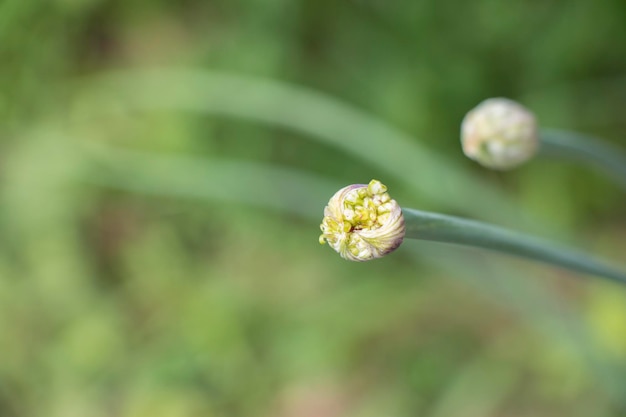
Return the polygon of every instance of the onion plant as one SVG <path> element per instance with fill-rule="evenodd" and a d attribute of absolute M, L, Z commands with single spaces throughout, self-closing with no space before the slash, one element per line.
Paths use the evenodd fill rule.
<path fill-rule="evenodd" d="M 626 153 L 620 149 L 592 136 L 562 130 L 539 128 L 539 124 L 533 112 L 515 101 L 504 98 L 491 98 L 484 101 L 466 114 L 461 126 L 461 139 L 463 151 L 468 157 L 488 168 L 499 170 L 509 170 L 517 167 L 534 157 L 535 153 L 574 160 L 604 172 L 626 191 Z"/>

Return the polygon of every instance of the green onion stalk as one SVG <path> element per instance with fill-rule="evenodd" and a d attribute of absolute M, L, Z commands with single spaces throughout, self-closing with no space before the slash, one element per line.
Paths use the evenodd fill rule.
<path fill-rule="evenodd" d="M 623 189 L 626 190 L 626 152 L 619 147 L 592 136 L 564 130 L 541 128 L 534 113 L 519 103 L 506 98 L 488 98 L 467 113 L 461 124 L 461 142 L 463 151 L 467 157 L 490 169 L 499 170 L 509 170 L 520 166 L 533 158 L 536 154 L 570 160 L 589 166 L 604 173 Z"/>
<path fill-rule="evenodd" d="M 366 184 L 355 184 L 343 188 L 333 195 L 325 209 L 321 227 L 320 243 L 327 244 L 345 259 L 353 261 L 366 261 L 382 257 L 392 252 L 399 247 L 405 238 L 436 241 L 482 248 L 556 265 L 574 271 L 599 276 L 626 284 L 626 273 L 604 261 L 599 260 L 583 252 L 558 245 L 536 237 L 477 221 L 441 214 L 400 207 L 396 200 L 392 199 L 387 191 L 387 187 L 377 180 L 373 180 Z"/>

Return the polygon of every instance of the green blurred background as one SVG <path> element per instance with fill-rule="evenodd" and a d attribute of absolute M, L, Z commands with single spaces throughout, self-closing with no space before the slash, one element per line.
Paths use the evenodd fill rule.
<path fill-rule="evenodd" d="M 365 264 L 348 263 L 317 242 L 323 206 L 339 187 L 376 178 L 386 183 L 401 205 L 478 218 L 558 240 L 623 263 L 626 250 L 626 201 L 622 190 L 594 171 L 557 159 L 539 158 L 511 173 L 492 173 L 465 159 L 460 150 L 458 132 L 462 115 L 486 97 L 508 96 L 534 109 L 543 124 L 597 135 L 626 146 L 626 3 L 615 0 L 528 1 L 292 0 L 2 0 L 0 10 L 0 416 L 96 417 L 263 416 L 281 417 L 390 416 L 465 417 L 626 416 L 626 290 L 614 284 L 517 259 L 448 245 L 410 241 L 388 258 Z"/>

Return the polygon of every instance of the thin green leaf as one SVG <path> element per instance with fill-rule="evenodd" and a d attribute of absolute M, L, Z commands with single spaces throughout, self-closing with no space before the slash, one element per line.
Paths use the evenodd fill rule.
<path fill-rule="evenodd" d="M 427 148 L 412 137 L 390 126 L 383 121 L 322 93 L 278 81 L 211 71 L 185 70 L 145 70 L 110 74 L 93 80 L 80 91 L 89 90 L 95 96 L 82 96 L 78 101 L 83 108 L 113 101 L 117 105 L 127 108 L 181 110 L 246 119 L 279 126 L 299 132 L 330 146 L 343 150 L 368 163 L 377 170 L 406 183 L 414 192 L 416 201 L 451 209 L 480 218 L 487 216 L 505 224 L 513 218 L 523 222 L 525 218 L 519 204 L 492 185 Z"/>

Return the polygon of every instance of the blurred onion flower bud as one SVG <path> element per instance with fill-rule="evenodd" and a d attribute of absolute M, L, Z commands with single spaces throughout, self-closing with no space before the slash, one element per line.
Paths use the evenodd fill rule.
<path fill-rule="evenodd" d="M 461 139 L 463 150 L 466 156 L 489 168 L 503 170 L 510 169 L 523 163 L 534 155 L 538 147 L 538 136 L 536 119 L 533 113 L 517 102 L 504 98 L 492 98 L 484 101 L 468 113 L 463 120 L 461 128 Z"/>
<path fill-rule="evenodd" d="M 405 222 L 400 206 L 387 194 L 387 187 L 377 180 L 373 180 L 368 184 L 356 184 L 345 187 L 338 191 L 330 200 L 324 211 L 324 216 L 321 226 L 322 233 L 319 239 L 321 244 L 327 243 L 345 259 L 355 261 L 365 261 L 381 257 L 393 251 L 402 243 L 405 233 Z"/>

